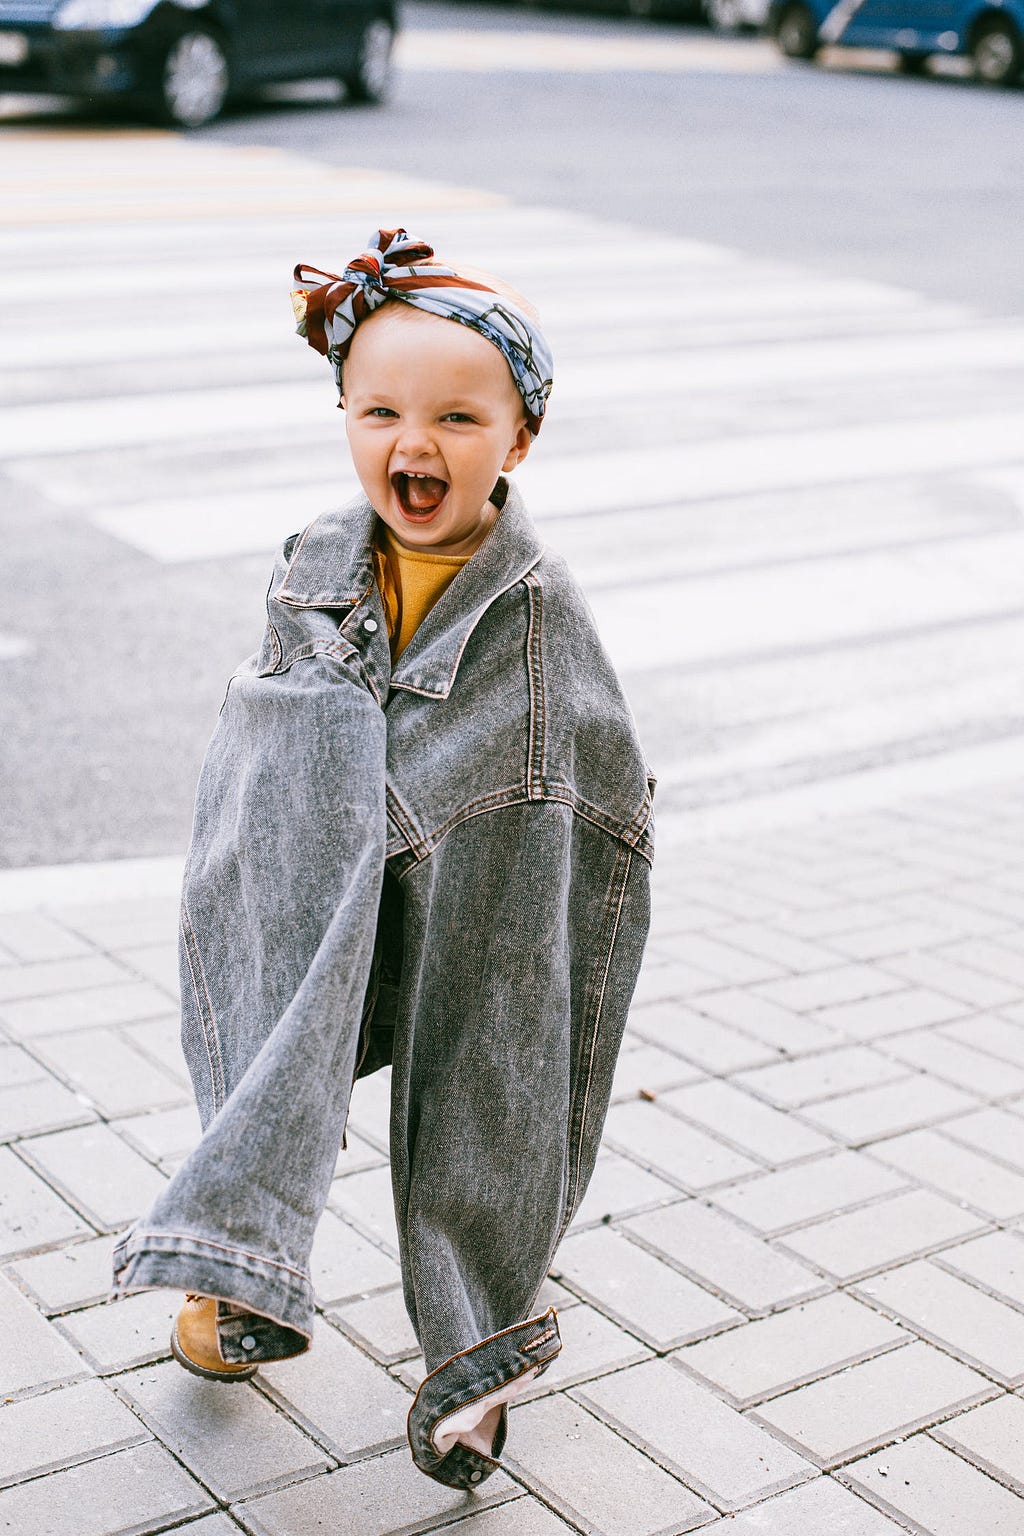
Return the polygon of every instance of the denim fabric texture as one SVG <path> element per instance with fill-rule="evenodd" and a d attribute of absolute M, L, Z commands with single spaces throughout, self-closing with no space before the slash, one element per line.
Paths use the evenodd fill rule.
<path fill-rule="evenodd" d="M 631 715 L 581 590 L 562 559 L 542 544 L 517 490 L 502 478 L 493 496 L 502 509 L 484 540 L 431 610 L 393 668 L 371 553 L 377 514 L 365 496 L 320 516 L 279 550 L 267 597 L 268 622 L 260 648 L 231 675 L 199 778 L 180 909 L 181 1032 L 204 1135 L 148 1211 L 116 1244 L 112 1297 L 160 1285 L 222 1298 L 219 1341 L 227 1361 L 268 1359 L 312 1334 L 311 1242 L 329 1192 L 355 1078 L 391 1063 L 391 1164 L 405 1298 L 429 1371 L 410 1410 L 409 1443 L 419 1469 L 453 1487 L 474 1487 L 496 1468 L 516 1380 L 544 1369 L 560 1347 L 555 1311 L 534 1312 L 540 1287 L 594 1168 L 617 1055 L 648 932 L 654 791 Z M 490 1455 L 461 1435 L 448 1449 L 442 1425 L 483 1416 L 492 1403 Z M 243 1333 L 236 1308 L 253 1314 Z"/>

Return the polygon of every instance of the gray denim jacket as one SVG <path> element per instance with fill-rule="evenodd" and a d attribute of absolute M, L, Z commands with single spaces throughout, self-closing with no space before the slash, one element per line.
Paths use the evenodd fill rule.
<path fill-rule="evenodd" d="M 424 620 L 393 669 L 371 552 L 376 513 L 364 497 L 319 517 L 280 549 L 269 590 L 263 645 L 232 675 L 200 775 L 181 903 L 182 1038 L 204 1127 L 203 1139 L 115 1251 L 113 1296 L 160 1285 L 220 1297 L 220 1346 L 227 1361 L 266 1359 L 313 1330 L 309 1250 L 328 1195 L 355 1077 L 392 1062 L 391 1159 L 405 1298 L 429 1371 L 411 1408 L 407 1433 L 417 1466 L 451 1487 L 475 1486 L 494 1470 L 506 1435 L 508 1397 L 549 1363 L 561 1346 L 554 1309 L 533 1313 L 541 1283 L 593 1171 L 622 1033 L 648 930 L 653 789 L 631 715 L 580 590 L 562 559 L 543 546 L 515 488 L 500 480 L 504 503 L 491 531 Z M 472 1427 L 488 1407 L 486 1444 Z"/>

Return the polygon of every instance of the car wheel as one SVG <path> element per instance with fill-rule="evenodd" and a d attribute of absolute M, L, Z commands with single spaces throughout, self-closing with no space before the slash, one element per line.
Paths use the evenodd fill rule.
<path fill-rule="evenodd" d="M 195 29 L 182 34 L 169 47 L 163 61 L 155 106 L 160 120 L 177 127 L 194 128 L 211 122 L 220 114 L 229 93 L 230 81 L 229 68 L 222 44 L 214 34 L 204 29 Z"/>
<path fill-rule="evenodd" d="M 1007 85 L 1019 78 L 1024 60 L 1020 35 L 1010 23 L 997 19 L 984 24 L 974 37 L 971 51 L 976 77 L 986 85 Z"/>
<path fill-rule="evenodd" d="M 708 23 L 715 30 L 729 34 L 739 33 L 745 25 L 742 6 L 739 0 L 705 0 L 705 11 Z"/>
<path fill-rule="evenodd" d="M 898 68 L 901 73 L 908 75 L 922 75 L 925 71 L 928 55 L 923 53 L 911 53 L 907 52 L 899 54 L 898 61 Z"/>
<path fill-rule="evenodd" d="M 795 59 L 812 59 L 817 51 L 817 27 L 812 13 L 803 3 L 788 4 L 780 14 L 776 28 L 776 41 L 784 56 Z"/>
<path fill-rule="evenodd" d="M 394 31 L 391 23 L 382 18 L 376 18 L 366 25 L 361 36 L 355 66 L 341 78 L 351 100 L 364 103 L 380 103 L 388 92 L 392 75 Z"/>

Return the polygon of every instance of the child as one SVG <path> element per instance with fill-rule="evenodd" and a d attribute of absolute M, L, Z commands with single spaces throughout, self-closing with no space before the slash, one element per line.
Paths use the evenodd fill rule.
<path fill-rule="evenodd" d="M 315 1305 L 308 1256 L 334 1173 L 354 1079 L 391 1062 L 391 1162 L 405 1297 L 429 1371 L 412 1405 L 407 1430 L 416 1465 L 450 1487 L 475 1487 L 496 1468 L 506 1435 L 508 1399 L 547 1366 L 561 1347 L 555 1308 L 533 1312 L 542 1280 L 591 1176 L 648 925 L 653 788 L 627 707 L 580 590 L 562 560 L 543 546 L 508 475 L 526 456 L 542 422 L 550 386 L 550 356 L 532 309 L 502 284 L 431 263 L 431 247 L 386 230 L 338 277 L 297 268 L 299 332 L 334 364 L 353 460 L 365 493 L 284 541 L 269 585 L 263 645 L 232 675 L 201 771 L 181 900 L 182 1037 L 205 1134 L 149 1211 L 116 1245 L 113 1296 L 160 1285 L 187 1290 L 171 1343 L 177 1360 L 204 1377 L 231 1382 L 309 1347 Z"/>

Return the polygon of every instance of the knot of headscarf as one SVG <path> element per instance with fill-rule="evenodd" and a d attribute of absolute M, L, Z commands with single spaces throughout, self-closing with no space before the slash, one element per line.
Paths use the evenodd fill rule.
<path fill-rule="evenodd" d="M 343 367 L 357 325 L 390 299 L 396 299 L 420 309 L 468 325 L 498 348 L 505 358 L 522 399 L 529 427 L 534 436 L 539 430 L 552 384 L 552 357 L 546 340 L 536 323 L 504 295 L 441 264 L 426 264 L 434 249 L 399 230 L 380 230 L 340 276 L 300 264 L 295 267 L 292 300 L 299 334 L 331 362 L 340 393 Z"/>

